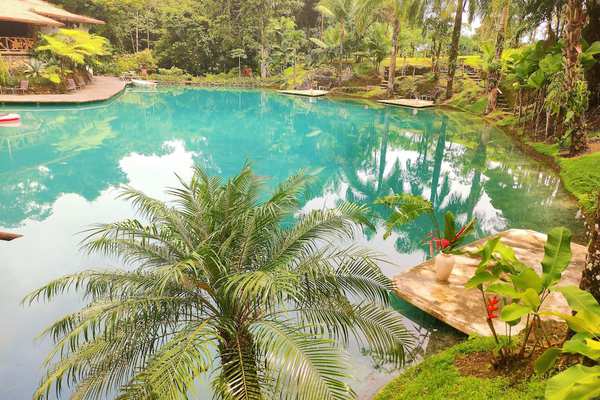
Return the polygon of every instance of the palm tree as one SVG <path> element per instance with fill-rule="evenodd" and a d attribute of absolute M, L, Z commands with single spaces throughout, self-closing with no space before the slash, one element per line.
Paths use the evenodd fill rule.
<path fill-rule="evenodd" d="M 124 190 L 121 197 L 132 202 L 141 217 L 97 226 L 90 230 L 83 246 L 90 252 L 114 256 L 137 267 L 132 270 L 90 270 L 62 277 L 29 294 L 24 301 L 50 300 L 73 287 L 82 292 L 88 304 L 79 311 L 62 317 L 43 332 L 57 343 L 47 358 L 48 371 L 33 398 L 45 398 L 53 386 L 59 393 L 64 386 L 72 387 L 74 398 L 98 399 L 114 393 L 120 399 L 185 399 L 199 377 L 208 374 L 218 399 L 347 399 L 355 396 L 344 380 L 348 377 L 342 346 L 354 337 L 385 361 L 401 366 L 413 339 L 402 324 L 401 316 L 389 307 L 388 293 L 393 284 L 382 274 L 370 252 L 352 245 L 341 248 L 339 244 L 354 237 L 359 225 L 367 224 L 366 208 L 344 202 L 334 209 L 305 212 L 294 222 L 294 216 L 299 214 L 299 197 L 309 179 L 302 172 L 281 183 L 264 202 L 263 181 L 246 165 L 238 175 L 224 182 L 196 167 L 192 179 L 169 191 L 173 202 L 166 203 L 149 197 L 131 187 Z"/>
<path fill-rule="evenodd" d="M 364 16 L 363 9 L 364 1 L 360 0 L 320 0 L 316 6 L 315 9 L 322 15 L 333 20 L 339 29 L 339 79 L 341 80 L 344 51 L 344 43 L 349 25 L 355 22 L 355 18 Z"/>
<path fill-rule="evenodd" d="M 488 100 L 485 113 L 487 114 L 493 112 L 496 108 L 501 75 L 501 59 L 508 30 L 508 26 L 510 15 L 511 0 L 501 0 L 502 2 L 501 14 L 498 27 L 495 46 L 495 52 L 493 64 L 488 77 Z M 488 8 L 492 7 L 495 0 L 491 0 L 490 4 L 486 7 Z"/>
<path fill-rule="evenodd" d="M 454 23 L 452 34 L 450 50 L 449 49 L 448 70 L 448 74 L 446 92 L 446 98 L 448 99 L 452 97 L 453 93 L 453 87 L 454 79 L 457 67 L 457 62 L 460 38 L 461 34 L 464 6 L 465 8 L 465 0 L 456 0 L 456 5 Z M 476 1 L 470 1 L 470 11 L 469 20 L 473 19 L 472 18 Z"/>
<path fill-rule="evenodd" d="M 365 5 L 364 10 L 377 10 L 383 20 L 392 26 L 392 35 L 390 59 L 388 74 L 388 85 L 387 90 L 389 95 L 392 95 L 394 91 L 395 75 L 396 65 L 400 42 L 401 24 L 406 17 L 410 22 L 418 19 L 422 19 L 427 0 L 365 0 Z"/>
<path fill-rule="evenodd" d="M 587 19 L 584 9 L 582 0 L 567 0 L 565 10 L 566 18 L 566 22 L 564 34 L 564 40 L 565 44 L 563 48 L 564 62 L 564 91 L 568 93 L 570 106 L 566 110 L 575 116 L 566 119 L 567 124 L 570 125 L 570 135 L 571 139 L 570 148 L 570 153 L 572 156 L 577 155 L 583 152 L 587 149 L 587 140 L 584 121 L 585 117 L 585 112 L 588 106 L 588 98 L 589 94 L 585 81 L 579 57 L 581 50 L 582 31 Z"/>

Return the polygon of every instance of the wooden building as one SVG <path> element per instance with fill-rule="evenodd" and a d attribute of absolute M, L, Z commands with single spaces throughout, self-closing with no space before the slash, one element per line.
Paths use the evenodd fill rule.
<path fill-rule="evenodd" d="M 86 29 L 91 25 L 104 24 L 104 21 L 72 13 L 42 0 L 0 0 L 0 56 L 17 57 L 28 57 L 34 47 L 39 33 L 49 33 L 61 27 Z"/>

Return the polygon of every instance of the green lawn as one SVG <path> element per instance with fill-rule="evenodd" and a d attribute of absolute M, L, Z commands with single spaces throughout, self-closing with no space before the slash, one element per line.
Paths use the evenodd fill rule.
<path fill-rule="evenodd" d="M 529 143 L 539 153 L 552 157 L 560 167 L 560 174 L 565 188 L 577 198 L 582 207 L 588 211 L 593 209 L 597 197 L 597 193 L 600 189 L 600 152 L 597 152 L 572 158 L 564 158 L 559 156 L 559 148 L 558 144 L 535 143 Z"/>
<path fill-rule="evenodd" d="M 468 340 L 426 359 L 418 365 L 409 369 L 401 375 L 393 380 L 377 393 L 373 400 L 439 400 L 443 399 L 462 400 L 520 400 L 543 399 L 545 385 L 545 381 L 535 378 L 512 385 L 507 378 L 499 378 L 487 379 L 462 376 L 453 364 L 455 358 L 471 352 L 490 350 L 494 347 L 493 339 L 489 338 L 475 338 Z"/>

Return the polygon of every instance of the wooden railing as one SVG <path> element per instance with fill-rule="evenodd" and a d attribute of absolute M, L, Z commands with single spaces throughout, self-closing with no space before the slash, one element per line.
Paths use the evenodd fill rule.
<path fill-rule="evenodd" d="M 35 39 L 28 37 L 10 37 L 0 36 L 0 53 L 5 54 L 27 54 L 31 53 L 35 43 Z"/>

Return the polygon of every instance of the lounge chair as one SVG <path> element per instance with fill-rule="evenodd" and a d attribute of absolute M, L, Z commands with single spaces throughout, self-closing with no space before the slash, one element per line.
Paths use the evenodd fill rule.
<path fill-rule="evenodd" d="M 67 85 L 66 90 L 69 91 L 74 91 L 78 89 L 79 88 L 75 82 L 72 78 L 68 78 L 67 81 Z"/>
<path fill-rule="evenodd" d="M 3 90 L 10 90 L 13 94 L 18 93 L 25 94 L 29 89 L 29 81 L 27 80 L 21 80 L 19 86 L 17 87 L 4 87 Z"/>

